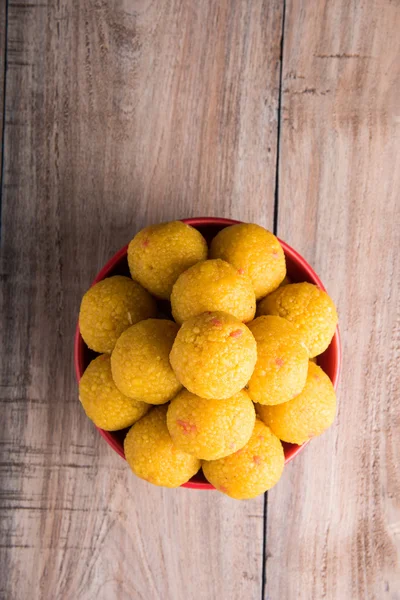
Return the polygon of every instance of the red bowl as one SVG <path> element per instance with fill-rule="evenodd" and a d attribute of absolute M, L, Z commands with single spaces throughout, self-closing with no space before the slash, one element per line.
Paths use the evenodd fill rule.
<path fill-rule="evenodd" d="M 321 281 L 310 265 L 297 252 L 280 239 L 286 258 L 288 277 L 294 282 L 300 282 L 307 281 L 317 285 L 320 289 L 325 290 Z M 341 347 L 339 329 L 337 328 L 331 343 L 327 350 L 318 357 L 318 363 L 330 378 L 336 390 L 338 382 L 341 363 Z M 183 221 L 199 230 L 209 243 L 222 228 L 239 222 L 234 220 L 219 218 L 206 218 L 183 219 Z M 92 284 L 93 285 L 107 277 L 118 274 L 129 275 L 127 260 L 127 245 L 115 254 L 99 272 Z M 76 330 L 74 352 L 75 371 L 78 382 L 89 363 L 97 355 L 88 348 L 81 337 L 78 323 Z M 109 432 L 98 428 L 99 433 L 120 456 L 125 459 L 123 443 L 127 430 L 115 432 Z M 201 470 L 190 481 L 182 486 L 197 489 L 214 489 L 214 487 L 206 481 Z M 306 443 L 300 446 L 284 443 L 285 460 L 286 464 L 305 448 Z"/>

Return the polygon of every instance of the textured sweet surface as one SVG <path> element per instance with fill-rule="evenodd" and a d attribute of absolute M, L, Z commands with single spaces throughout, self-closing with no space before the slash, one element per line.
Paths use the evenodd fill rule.
<path fill-rule="evenodd" d="M 173 285 L 181 273 L 196 263 L 207 258 L 207 244 L 200 232 L 188 225 L 179 221 L 175 221 L 147 227 L 139 232 L 130 243 L 128 249 L 128 263 L 132 277 L 141 283 L 146 289 L 159 298 L 169 299 Z"/>
<path fill-rule="evenodd" d="M 222 229 L 213 240 L 211 244 L 210 254 L 211 258 L 220 258 L 230 263 L 241 272 L 249 276 L 252 281 L 257 300 L 262 298 L 277 288 L 285 277 L 286 273 L 286 266 L 284 252 L 278 240 L 273 234 L 257 224 L 238 224 Z"/>
<path fill-rule="evenodd" d="M 336 395 L 330 379 L 319 366 L 309 361 L 307 380 L 303 391 L 295 398 L 286 403 L 275 406 L 256 405 L 257 412 L 261 418 L 281 440 L 299 445 L 316 436 L 320 435 L 333 423 L 336 412 Z"/>
<path fill-rule="evenodd" d="M 174 343 L 170 356 L 171 364 L 179 381 L 191 392 L 205 398 L 218 399 L 229 398 L 241 390 L 247 383 L 252 374 L 257 358 L 256 342 L 248 327 L 234 317 L 224 312 L 217 311 L 206 313 L 193 317 L 184 323 L 179 331 Z"/>
<path fill-rule="evenodd" d="M 139 477 L 146 480 L 155 485 L 170 487 L 177 487 L 188 481 L 200 469 L 201 463 L 197 458 L 181 450 L 174 444 L 168 431 L 166 422 L 167 406 L 160 406 L 153 409 L 130 429 L 124 441 L 124 447 L 126 459 L 133 472 Z"/>
<path fill-rule="evenodd" d="M 114 276 L 100 281 L 88 290 L 83 297 L 80 308 L 79 323 L 81 335 L 88 347 L 99 353 L 111 353 L 119 336 L 124 331 L 132 325 L 142 320 L 156 316 L 156 303 L 147 291 L 138 283 L 128 277 L 120 276 Z"/>
<path fill-rule="evenodd" d="M 109 431 L 116 431 L 130 426 L 143 416 L 149 410 L 150 405 L 127 397 L 120 392 L 116 386 L 112 378 L 111 371 L 110 356 L 105 353 L 92 361 L 87 368 L 80 381 L 79 386 L 79 397 L 87 416 L 94 422 L 96 426 Z"/>
<path fill-rule="evenodd" d="M 168 429 L 175 444 L 183 450 L 201 459 L 212 460 L 224 457 L 242 448 L 248 441 L 253 431 L 255 419 L 255 411 L 254 406 L 247 393 L 243 390 L 231 398 L 223 400 L 213 400 L 201 398 L 183 389 L 172 401 L 168 408 L 167 419 Z"/>
<path fill-rule="evenodd" d="M 280 316 L 287 319 L 297 328 L 309 350 L 309 356 L 314 357 L 322 353 L 328 348 L 336 329 L 338 318 L 335 306 L 328 294 L 313 284 L 306 282 L 291 284 L 281 287 L 261 301 L 258 306 L 257 315 L 264 315 L 270 314 Z"/>
<path fill-rule="evenodd" d="M 241 321 L 246 322 L 254 318 L 256 307 L 256 300 L 251 280 L 246 275 L 242 275 L 231 265 L 225 261 L 218 259 L 209 260 L 198 263 L 180 275 L 173 288 L 171 298 L 172 312 L 175 320 L 180 324 L 189 318 L 207 311 L 223 311 L 233 315 Z"/>
<path fill-rule="evenodd" d="M 284 454 L 281 442 L 263 422 L 256 418 L 254 429 L 249 441 L 242 449 L 231 455 L 215 461 L 204 461 L 202 464 L 205 477 L 220 491 L 235 499 L 248 499 L 258 496 L 273 487 L 279 480 L 282 474 L 284 466 Z"/>
<path fill-rule="evenodd" d="M 179 327 L 172 321 L 157 319 L 148 319 L 133 326 L 124 332 L 118 340 L 111 357 L 112 376 L 119 390 L 127 396 L 153 404 L 162 404 L 172 399 L 179 390 L 181 386 L 174 373 L 169 362 L 169 354 Z"/>
<path fill-rule="evenodd" d="M 301 392 L 305 385 L 308 367 L 308 351 L 295 327 L 288 320 L 275 316 L 260 316 L 247 325 L 253 334 L 257 343 L 257 362 L 252 376 L 247 387 L 251 399 L 255 402 L 272 405 L 286 402 Z"/>

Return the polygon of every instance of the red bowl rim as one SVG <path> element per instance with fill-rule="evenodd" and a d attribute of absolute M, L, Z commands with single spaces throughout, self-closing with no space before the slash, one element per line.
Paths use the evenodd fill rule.
<path fill-rule="evenodd" d="M 321 289 L 325 291 L 327 290 L 320 279 L 308 262 L 294 249 L 282 240 L 278 238 L 286 256 L 290 256 L 308 275 L 311 280 Z M 340 375 L 342 355 L 339 327 L 337 326 L 334 336 L 331 342 L 333 349 L 334 361 L 332 377 L 332 383 L 336 391 Z M 240 221 L 224 218 L 202 217 L 192 218 L 180 219 L 185 223 L 194 227 L 205 225 L 223 225 L 227 226 L 242 223 Z M 74 365 L 77 382 L 79 382 L 84 370 L 82 360 L 81 347 L 84 343 L 80 333 L 78 320 L 75 334 L 74 345 Z M 92 286 L 99 282 L 107 276 L 127 253 L 128 243 L 125 246 L 115 253 L 111 259 L 106 263 L 96 276 L 91 285 Z M 125 460 L 125 456 L 111 432 L 106 431 L 96 427 L 100 434 L 117 454 L 118 454 Z M 289 462 L 302 451 L 309 442 L 308 441 L 300 446 L 292 445 L 288 451 L 285 451 L 285 465 Z M 213 485 L 207 482 L 190 481 L 180 486 L 193 489 L 215 489 Z"/>

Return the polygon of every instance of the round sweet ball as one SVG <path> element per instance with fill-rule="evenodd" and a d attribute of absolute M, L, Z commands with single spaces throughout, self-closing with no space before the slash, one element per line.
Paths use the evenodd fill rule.
<path fill-rule="evenodd" d="M 111 353 L 120 334 L 132 325 L 142 320 L 156 316 L 157 310 L 156 303 L 149 293 L 137 282 L 128 277 L 120 276 L 115 276 L 104 279 L 93 286 L 84 294 L 81 304 L 79 316 L 79 326 L 82 337 L 88 347 L 98 353 Z"/>
<path fill-rule="evenodd" d="M 308 367 L 308 351 L 295 327 L 288 320 L 275 316 L 262 316 L 247 324 L 257 343 L 257 362 L 247 388 L 252 401 L 262 404 L 275 405 L 289 401 L 303 390 L 306 382 Z"/>
<path fill-rule="evenodd" d="M 128 263 L 132 277 L 155 296 L 164 299 L 169 299 L 172 291 L 172 287 L 181 273 L 196 263 L 207 258 L 208 248 L 205 240 L 198 230 L 180 221 L 164 223 L 147 227 L 139 232 L 130 243 L 128 249 Z"/>
<path fill-rule="evenodd" d="M 139 477 L 155 485 L 172 488 L 181 486 L 197 473 L 201 465 L 198 459 L 180 449 L 174 444 L 168 431 L 166 422 L 167 406 L 160 406 L 153 409 L 130 429 L 125 439 L 124 444 L 125 457 L 132 471 Z"/>
<path fill-rule="evenodd" d="M 171 296 L 172 313 L 175 320 L 180 324 L 189 318 L 207 311 L 222 311 L 231 314 L 241 321 L 246 322 L 254 318 L 256 307 L 256 300 L 251 281 L 247 276 L 239 274 L 233 266 L 222 260 L 217 259 L 200 262 L 190 268 L 180 275 L 173 288 Z"/>
<path fill-rule="evenodd" d="M 173 322 L 168 320 L 154 319 L 150 319 L 140 322 L 126 330 L 119 338 L 111 357 L 112 376 L 117 387 L 126 396 L 152 404 L 163 404 L 172 399 L 182 387 L 174 373 L 169 362 L 169 354 L 179 327 Z"/>
<path fill-rule="evenodd" d="M 177 447 L 200 459 L 213 460 L 227 456 L 242 448 L 249 440 L 253 430 L 255 421 L 255 411 L 254 406 L 247 393 L 243 390 L 232 397 L 224 400 L 212 400 L 199 397 L 186 390 L 182 390 L 172 401 L 169 406 L 167 416 L 167 426 L 173 441 Z"/>
<path fill-rule="evenodd" d="M 256 405 L 256 409 L 260 417 L 282 441 L 300 445 L 313 437 L 320 435 L 333 423 L 336 412 L 336 398 L 333 386 L 329 378 L 320 367 L 310 360 L 306 384 L 302 392 L 296 397 L 288 402 L 275 406 Z"/>
<path fill-rule="evenodd" d="M 258 315 L 275 315 L 285 318 L 293 324 L 301 335 L 309 351 L 309 356 L 314 357 L 325 351 L 328 347 L 334 335 L 338 319 L 335 305 L 326 292 L 320 289 L 316 285 L 306 282 L 286 285 L 281 287 L 261 301 L 258 307 Z"/>
<path fill-rule="evenodd" d="M 257 351 L 255 339 L 247 326 L 233 316 L 223 312 L 215 311 L 200 314 L 185 321 L 179 331 L 172 348 L 170 356 L 171 365 L 178 379 L 182 385 L 194 394 L 206 399 L 224 399 L 229 398 L 245 387 L 253 372 L 257 357 Z"/>
<path fill-rule="evenodd" d="M 256 224 L 247 224 L 243 223 L 227 227 L 221 230 L 212 241 L 210 251 L 210 257 L 223 259 L 233 265 L 239 272 L 249 276 L 252 282 L 257 300 L 268 294 L 277 288 L 286 276 L 286 265 L 284 252 L 279 241 L 271 232 Z"/>
<path fill-rule="evenodd" d="M 98 427 L 104 430 L 110 431 L 114 431 L 126 428 L 132 425 L 148 412 L 150 405 L 133 399 L 123 395 L 118 389 L 113 381 L 111 371 L 110 356 L 105 353 L 92 361 L 84 372 L 79 384 L 79 397 L 86 414 L 94 423 Z"/>
<path fill-rule="evenodd" d="M 272 488 L 279 480 L 282 474 L 284 466 L 284 452 L 280 440 L 260 420 L 256 419 L 254 430 L 248 443 L 240 450 L 229 456 L 213 461 L 203 461 L 202 466 L 205 477 L 216 489 L 233 498 L 242 500 L 253 498 Z"/>

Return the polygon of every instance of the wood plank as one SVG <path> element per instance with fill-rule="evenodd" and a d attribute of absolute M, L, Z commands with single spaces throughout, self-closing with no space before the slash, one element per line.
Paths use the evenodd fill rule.
<path fill-rule="evenodd" d="M 6 0 L 0 0 L 0 188 L 1 190 L 3 164 L 2 160 L 3 148 L 3 138 L 4 110 L 5 84 L 6 58 L 6 40 L 7 4 Z M 0 212 L 1 210 L 1 192 L 0 194 Z"/>
<path fill-rule="evenodd" d="M 7 120 L 4 181 L 3 234 L 0 266 L 2 327 L 1 396 L 3 430 L 1 448 L 1 500 L 0 597 L 12 598 L 115 599 L 260 598 L 263 555 L 263 498 L 241 504 L 213 492 L 158 489 L 135 478 L 124 463 L 97 435 L 79 407 L 72 365 L 72 342 L 80 298 L 101 265 L 141 227 L 148 223 L 200 214 L 230 216 L 272 225 L 275 170 L 281 2 L 261 0 L 212 2 L 88 0 L 17 3 L 9 0 L 9 43 L 16 54 L 10 57 L 7 90 Z"/>
<path fill-rule="evenodd" d="M 397 3 L 351 3 L 340 0 L 313 3 L 287 1 L 284 42 L 279 187 L 278 233 L 313 263 L 338 305 L 344 352 L 343 370 L 339 395 L 339 414 L 333 429 L 314 442 L 287 469 L 282 482 L 269 493 L 266 568 L 268 597 L 274 600 L 351 599 L 382 600 L 400 598 L 399 562 L 400 534 L 399 428 L 400 286 L 398 256 L 400 245 L 400 161 L 399 157 L 400 37 L 400 11 Z"/>

